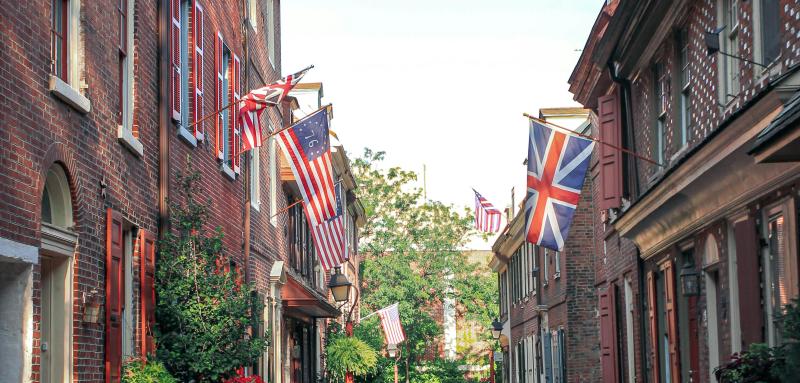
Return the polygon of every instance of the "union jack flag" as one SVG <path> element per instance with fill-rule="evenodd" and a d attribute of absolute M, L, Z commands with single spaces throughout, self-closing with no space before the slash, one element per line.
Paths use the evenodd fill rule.
<path fill-rule="evenodd" d="M 560 252 L 564 246 L 575 210 L 580 198 L 580 194 L 594 144 L 593 141 L 564 133 L 551 128 L 544 124 L 531 120 L 528 157 L 527 182 L 527 196 L 525 205 L 527 241 Z"/>
<path fill-rule="evenodd" d="M 311 227 L 312 238 L 314 242 L 316 252 L 322 266 L 326 272 L 332 268 L 344 263 L 348 257 L 347 246 L 346 225 L 344 212 L 340 190 L 341 186 L 335 188 L 336 196 L 336 217 L 325 221 L 318 225 Z M 308 215 L 307 209 L 305 214 Z"/>
<path fill-rule="evenodd" d="M 501 212 L 498 210 L 479 193 L 473 189 L 475 196 L 475 225 L 476 229 L 482 232 L 489 232 L 493 233 L 499 231 L 500 229 Z"/>
<path fill-rule="evenodd" d="M 239 125 L 243 127 L 244 139 L 242 143 L 242 153 L 253 148 L 262 146 L 262 135 L 260 123 L 261 116 L 266 109 L 266 106 L 279 104 L 297 84 L 312 66 L 310 66 L 296 73 L 291 74 L 276 82 L 251 91 L 241 99 L 238 105 Z"/>
<path fill-rule="evenodd" d="M 305 205 L 305 209 L 309 224 L 312 228 L 336 216 L 336 201 L 331 160 L 329 130 L 329 121 L 326 107 L 324 107 L 300 120 L 290 127 L 279 132 L 276 136 L 279 144 L 289 163 Z"/>
<path fill-rule="evenodd" d="M 392 305 L 378 311 L 383 329 L 387 340 L 387 344 L 398 344 L 405 340 L 405 335 L 400 320 L 398 306 L 398 302 Z"/>

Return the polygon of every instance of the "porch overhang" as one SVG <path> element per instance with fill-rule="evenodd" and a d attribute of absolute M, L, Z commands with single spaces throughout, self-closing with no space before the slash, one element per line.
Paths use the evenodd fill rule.
<path fill-rule="evenodd" d="M 341 312 L 337 308 L 327 301 L 327 298 L 305 285 L 305 283 L 297 279 L 293 275 L 288 274 L 287 283 L 281 288 L 281 298 L 285 311 L 288 315 L 300 318 L 334 318 L 340 316 Z"/>
<path fill-rule="evenodd" d="M 675 167 L 667 170 L 666 174 L 612 224 L 621 236 L 631 239 L 638 246 L 642 259 L 649 259 L 698 229 L 733 214 L 760 196 L 788 181 L 800 177 L 800 163 L 758 163 L 748 153 L 759 133 L 766 128 L 781 111 L 786 94 L 784 89 L 775 86 L 737 116 L 731 117 L 727 125 L 712 133 Z M 796 74 L 783 82 L 785 84 L 800 85 L 800 79 Z"/>
<path fill-rule="evenodd" d="M 796 162 L 800 161 L 800 92 L 796 92 L 792 97 L 785 105 L 782 111 L 764 130 L 759 133 L 749 154 L 753 155 L 757 162 L 761 163 L 770 162 Z"/>

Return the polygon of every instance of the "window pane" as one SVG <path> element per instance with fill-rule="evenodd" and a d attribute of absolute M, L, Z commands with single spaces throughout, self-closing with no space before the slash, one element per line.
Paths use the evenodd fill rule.
<path fill-rule="evenodd" d="M 779 35 L 781 23 L 780 16 L 780 6 L 778 0 L 762 0 L 761 7 L 763 39 L 763 58 L 764 64 L 768 64 L 777 59 L 780 53 L 780 37 Z"/>

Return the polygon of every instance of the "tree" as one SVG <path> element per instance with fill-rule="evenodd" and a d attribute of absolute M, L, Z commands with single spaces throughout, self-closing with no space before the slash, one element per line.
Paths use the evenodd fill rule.
<path fill-rule="evenodd" d="M 365 258 L 361 263 L 362 291 L 362 316 L 397 302 L 406 337 L 404 344 L 400 345 L 407 382 L 415 372 L 415 368 L 434 339 L 443 332 L 430 308 L 443 304 L 445 298 L 454 298 L 465 318 L 488 325 L 496 313 L 496 283 L 476 277 L 477 265 L 465 261 L 462 255 L 462 247 L 471 236 L 476 234 L 472 228 L 473 218 L 469 208 L 460 209 L 434 201 L 422 201 L 420 190 L 411 185 L 417 178 L 415 173 L 396 167 L 381 169 L 384 153 L 365 149 L 363 155 L 354 161 L 353 172 L 358 184 L 358 196 L 364 206 L 367 219 L 361 233 L 360 252 Z M 379 326 L 376 319 L 370 319 L 357 326 Z"/>
<path fill-rule="evenodd" d="M 199 188 L 200 174 L 192 170 L 189 162 L 187 175 L 178 173 L 177 177 L 182 193 L 181 203 L 171 203 L 170 210 L 172 229 L 159 244 L 160 250 L 156 273 L 157 306 L 156 313 L 158 325 L 156 333 L 158 346 L 157 356 L 179 381 L 216 382 L 233 374 L 237 368 L 253 364 L 266 348 L 266 340 L 249 336 L 248 331 L 255 323 L 251 313 L 263 311 L 263 303 L 255 297 L 253 285 L 244 283 L 238 270 L 230 267 L 230 256 L 226 253 L 222 243 L 223 234 L 219 228 L 207 235 L 204 229 L 209 213 L 209 202 L 198 203 L 195 196 L 204 194 Z"/>

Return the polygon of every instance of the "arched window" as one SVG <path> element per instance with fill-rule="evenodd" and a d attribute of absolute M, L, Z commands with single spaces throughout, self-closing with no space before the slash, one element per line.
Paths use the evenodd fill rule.
<path fill-rule="evenodd" d="M 72 228 L 73 222 L 71 198 L 68 180 L 66 174 L 60 165 L 53 165 L 48 171 L 42 195 L 41 212 L 41 222 L 65 229 Z"/>

